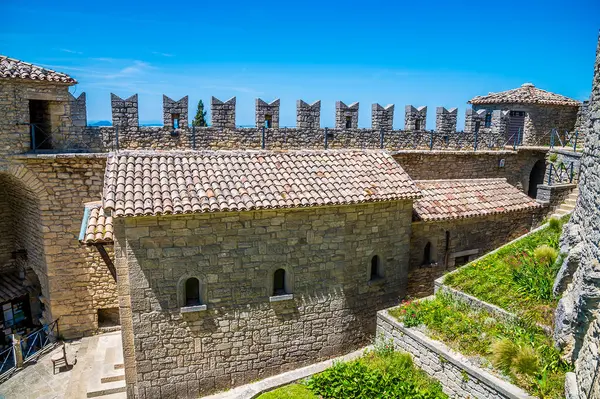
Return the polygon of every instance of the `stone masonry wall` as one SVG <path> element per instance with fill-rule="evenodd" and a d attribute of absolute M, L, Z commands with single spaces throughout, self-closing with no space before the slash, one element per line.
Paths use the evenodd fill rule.
<path fill-rule="evenodd" d="M 296 125 L 298 129 L 320 129 L 320 116 L 321 104 L 320 100 L 316 101 L 311 104 L 306 103 L 302 100 L 297 100 L 297 120 Z"/>
<path fill-rule="evenodd" d="M 15 201 L 19 212 L 14 220 L 18 228 L 14 231 L 23 241 L 22 245 L 28 250 L 28 260 L 40 278 L 43 294 L 48 302 L 48 313 L 45 318 L 60 318 L 60 331 L 67 338 L 94 333 L 97 327 L 97 309 L 108 303 L 116 304 L 115 284 L 105 264 L 97 259 L 90 259 L 89 249 L 80 245 L 78 239 L 85 202 L 101 199 L 106 158 L 103 154 L 65 155 L 53 155 L 23 156 L 12 160 L 10 168 L 18 171 L 10 173 L 21 182 L 28 182 L 27 186 L 37 185 L 34 195 L 20 197 L 30 199 L 24 204 L 20 201 Z M 12 183 L 10 187 L 20 187 Z"/>
<path fill-rule="evenodd" d="M 416 365 L 432 377 L 440 382 L 445 393 L 452 398 L 501 399 L 525 399 L 532 397 L 519 388 L 495 376 L 483 369 L 474 365 L 465 357 L 451 350 L 443 343 L 431 339 L 415 329 L 405 327 L 386 312 L 386 309 L 377 313 L 377 338 L 387 342 L 391 342 L 395 348 L 410 353 Z"/>
<path fill-rule="evenodd" d="M 347 105 L 341 101 L 336 101 L 336 108 L 335 129 L 358 129 L 359 103 L 355 102 L 349 105 Z M 349 122 L 350 126 L 348 128 L 347 123 Z"/>
<path fill-rule="evenodd" d="M 129 396 L 139 398 L 196 398 L 199 394 L 232 387 L 348 352 L 365 344 L 375 333 L 375 311 L 398 303 L 405 293 L 412 205 L 408 200 L 361 205 L 283 210 L 116 219 L 115 228 L 115 255 L 118 275 L 126 374 Z M 193 313 L 180 313 L 178 291 L 187 275 L 201 279 L 207 310 Z M 271 303 L 273 272 L 285 267 L 293 299 Z M 374 254 L 380 257 L 384 277 L 370 282 L 370 263 Z"/>
<path fill-rule="evenodd" d="M 10 199 L 5 182 L 9 180 L 5 178 L 0 180 L 2 183 L 0 186 L 0 271 L 1 273 L 6 266 L 12 266 L 7 264 L 11 259 L 11 252 L 15 250 L 14 245 L 13 222 L 12 224 L 13 214 L 10 208 Z"/>
<path fill-rule="evenodd" d="M 436 107 L 436 131 L 442 134 L 450 134 L 456 132 L 458 112 L 458 109 L 456 108 L 447 109 L 443 107 Z"/>
<path fill-rule="evenodd" d="M 521 148 L 516 151 L 479 151 L 475 152 L 455 151 L 412 151 L 408 150 L 394 152 L 393 157 L 414 180 L 456 179 L 465 178 L 473 179 L 478 178 L 506 178 L 509 183 L 525 191 L 528 189 L 530 174 L 536 161 L 545 159 L 546 150 L 540 149 L 527 149 Z M 505 166 L 500 166 L 503 159 Z"/>
<path fill-rule="evenodd" d="M 407 295 L 418 298 L 433 294 L 434 284 L 435 279 L 455 268 L 455 256 L 469 256 L 470 260 L 477 258 L 498 247 L 522 235 L 530 230 L 535 220 L 539 219 L 539 210 L 514 212 L 507 214 L 491 215 L 486 217 L 430 222 L 413 222 L 410 247 L 410 257 Z M 431 248 L 431 260 L 433 264 L 424 265 L 424 248 L 429 241 Z M 446 249 L 446 232 L 450 233 L 447 251 Z M 490 226 L 495 226 L 491 230 Z"/>
<path fill-rule="evenodd" d="M 383 129 L 389 131 L 393 130 L 393 123 L 394 105 L 390 104 L 384 107 L 378 104 L 372 104 L 372 129 Z"/>
<path fill-rule="evenodd" d="M 266 128 L 267 118 L 270 118 L 270 126 L 267 127 L 275 128 L 279 128 L 279 118 L 280 100 L 278 99 L 268 103 L 261 99 L 257 97 L 255 107 L 255 120 L 257 128 L 265 126 Z"/>
<path fill-rule="evenodd" d="M 126 99 L 123 99 L 111 92 L 112 125 L 121 128 L 125 131 L 131 129 L 136 129 L 139 125 L 138 99 L 138 95 L 135 94 Z"/>
<path fill-rule="evenodd" d="M 563 106 L 541 105 L 511 104 L 500 104 L 496 105 L 474 105 L 472 109 L 477 110 L 484 109 L 488 111 L 500 110 L 509 111 L 522 111 L 526 112 L 522 141 L 523 145 L 550 145 L 550 131 L 555 128 L 562 132 L 567 131 L 572 132 L 574 128 L 579 108 L 571 106 L 567 107 Z"/>
<path fill-rule="evenodd" d="M 163 123 L 165 127 L 172 130 L 174 127 L 174 115 L 178 115 L 179 119 L 178 128 L 187 128 L 189 123 L 188 118 L 188 96 L 185 96 L 179 100 L 175 101 L 163 94 Z"/>
<path fill-rule="evenodd" d="M 236 124 L 235 125 L 236 118 L 235 114 L 236 102 L 236 97 L 231 98 L 225 102 L 223 102 L 215 97 L 211 97 L 211 124 L 213 127 L 224 128 L 235 128 Z"/>
<path fill-rule="evenodd" d="M 411 105 L 405 105 L 405 123 L 404 130 L 407 131 L 422 130 L 426 130 L 427 107 L 423 106 L 416 108 Z"/>
<path fill-rule="evenodd" d="M 86 97 L 86 93 L 81 93 L 78 97 L 74 97 L 73 95 L 69 93 L 70 101 L 71 119 L 73 126 L 82 127 L 87 127 L 87 114 Z"/>
<path fill-rule="evenodd" d="M 54 84 L 38 82 L 25 82 L 0 79 L 0 169 L 6 169 L 6 155 L 16 153 L 23 153 L 30 150 L 31 142 L 29 104 L 29 100 L 42 100 L 49 101 L 49 109 L 51 113 L 51 124 L 50 128 L 52 133 L 59 131 L 67 131 L 72 124 L 71 119 L 69 86 L 62 84 Z"/>
<path fill-rule="evenodd" d="M 598 42 L 590 106 L 591 127 L 581 161 L 581 176 L 579 182 L 579 195 L 575 209 L 568 224 L 564 228 L 561 238 L 561 252 L 567 253 L 555 284 L 555 290 L 560 292 L 566 286 L 558 305 L 555 316 L 555 329 L 554 336 L 559 345 L 563 347 L 566 353 L 575 363 L 575 376 L 567 376 L 566 393 L 567 398 L 592 399 L 600 399 L 600 358 L 597 351 L 600 346 L 600 250 L 598 245 L 600 238 L 600 167 L 600 37 Z"/>

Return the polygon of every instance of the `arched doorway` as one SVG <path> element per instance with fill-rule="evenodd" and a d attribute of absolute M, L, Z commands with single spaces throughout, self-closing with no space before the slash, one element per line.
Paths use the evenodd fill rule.
<path fill-rule="evenodd" d="M 536 198 L 537 194 L 537 186 L 543 183 L 546 169 L 545 160 L 538 160 L 534 165 L 530 173 L 529 179 L 529 183 L 528 194 L 531 198 Z"/>
<path fill-rule="evenodd" d="M 40 295 L 48 299 L 47 284 L 47 279 L 40 211 L 40 204 L 36 193 L 21 180 L 10 173 L 0 172 L 0 275 L 0 295 L 3 311 L 0 317 L 4 328 L 0 334 L 0 341 L 4 341 L 9 333 L 16 333 L 23 334 L 32 329 L 40 327 L 40 319 L 50 316 L 49 311 L 40 300 Z M 1 283 L 8 281 L 11 285 L 10 290 Z"/>

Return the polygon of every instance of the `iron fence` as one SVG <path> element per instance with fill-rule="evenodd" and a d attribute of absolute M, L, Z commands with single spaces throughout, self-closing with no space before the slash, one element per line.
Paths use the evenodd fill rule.
<path fill-rule="evenodd" d="M 0 353 L 0 381 L 2 381 L 8 377 L 16 370 L 17 366 L 16 355 L 15 351 L 15 347 L 16 346 L 12 345 Z"/>
<path fill-rule="evenodd" d="M 549 186 L 559 184 L 572 184 L 577 178 L 575 170 L 575 166 L 573 160 L 566 165 L 562 162 L 556 165 L 553 163 L 549 163 L 549 166 L 547 176 L 547 183 Z"/>
<path fill-rule="evenodd" d="M 573 132 L 565 131 L 561 134 L 557 129 L 552 129 L 550 135 L 550 148 L 558 147 L 558 146 L 563 148 L 572 147 L 574 152 L 576 152 L 577 148 L 579 132 L 577 131 Z"/>
<path fill-rule="evenodd" d="M 42 354 L 52 349 L 56 344 L 59 331 L 58 328 L 58 320 L 55 321 L 33 332 L 21 339 L 20 345 L 23 357 L 23 361 L 26 362 L 31 359 L 38 357 Z"/>

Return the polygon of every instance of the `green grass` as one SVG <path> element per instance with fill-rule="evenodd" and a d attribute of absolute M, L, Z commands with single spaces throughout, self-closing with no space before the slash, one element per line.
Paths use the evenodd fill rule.
<path fill-rule="evenodd" d="M 319 399 L 319 397 L 313 394 L 305 385 L 299 384 L 291 384 L 266 393 L 259 396 L 259 399 Z"/>
<path fill-rule="evenodd" d="M 415 367 L 409 354 L 394 351 L 390 345 L 379 344 L 374 351 L 370 351 L 357 360 L 343 363 L 339 362 L 323 372 L 315 375 L 300 383 L 292 384 L 261 395 L 258 399 L 273 399 L 277 398 L 304 399 L 386 398 L 421 399 L 445 399 L 449 398 L 442 391 L 441 385 L 429 377 L 421 370 Z"/>
<path fill-rule="evenodd" d="M 446 276 L 444 280 L 444 284 L 517 314 L 526 319 L 549 325 L 553 319 L 553 313 L 558 300 L 552 294 L 552 286 L 562 260 L 562 255 L 558 259 L 542 257 L 534 255 L 537 248 L 545 245 L 551 248 L 558 249 L 562 225 L 568 220 L 568 216 L 560 220 L 551 220 L 549 226 L 491 254 L 485 256 Z"/>
<path fill-rule="evenodd" d="M 488 312 L 474 309 L 463 303 L 455 300 L 448 295 L 438 294 L 433 299 L 416 302 L 408 302 L 389 312 L 407 327 L 426 326 L 428 334 L 433 338 L 444 342 L 454 349 L 468 356 L 477 356 L 494 365 L 496 369 L 504 374 L 514 383 L 532 394 L 541 398 L 563 398 L 565 373 L 572 368 L 560 358 L 560 352 L 555 348 L 551 338 L 541 329 L 534 324 L 520 320 L 515 322 L 503 322 L 496 319 Z"/>

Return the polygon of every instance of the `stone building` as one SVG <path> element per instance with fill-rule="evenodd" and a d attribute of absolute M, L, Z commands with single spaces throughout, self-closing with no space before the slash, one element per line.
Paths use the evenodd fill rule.
<path fill-rule="evenodd" d="M 469 101 L 475 111 L 484 109 L 487 111 L 484 121 L 484 128 L 492 127 L 492 112 L 496 110 L 509 111 L 508 127 L 505 133 L 507 142 L 511 143 L 515 140 L 526 145 L 549 145 L 551 133 L 553 128 L 562 134 L 566 131 L 573 132 L 581 103 L 567 97 L 537 88 L 532 83 L 525 83 L 519 88 L 497 93 L 490 93 L 485 96 L 477 96 Z"/>
<path fill-rule="evenodd" d="M 600 399 L 600 358 L 597 351 L 600 346 L 600 251 L 598 244 L 600 240 L 600 95 L 600 37 L 598 42 L 591 96 L 588 128 L 585 150 L 581 159 L 581 174 L 579 182 L 579 195 L 575 209 L 569 222 L 564 228 L 561 238 L 561 252 L 567 253 L 555 284 L 555 294 L 562 294 L 555 315 L 555 339 L 564 350 L 568 358 L 575 363 L 575 372 L 566 374 L 566 398 L 571 399 Z"/>
<path fill-rule="evenodd" d="M 115 264 L 117 268 L 125 357 L 125 371 L 129 394 L 139 398 L 197 397 L 198 393 L 227 388 L 343 353 L 366 343 L 375 329 L 375 311 L 396 303 L 405 294 L 412 202 L 420 193 L 410 178 L 390 156 L 380 151 L 342 151 L 244 152 L 183 152 L 173 153 L 131 152 L 111 155 L 108 160 L 103 209 L 114 217 Z"/>
<path fill-rule="evenodd" d="M 421 297 L 433 294 L 433 287 L 430 282 L 450 271 L 475 259 L 525 233 L 541 218 L 541 205 L 504 179 L 470 179 L 466 180 L 420 180 L 415 182 L 421 191 L 423 197 L 415 201 L 411 234 L 411 240 L 408 294 L 414 297 Z"/>

